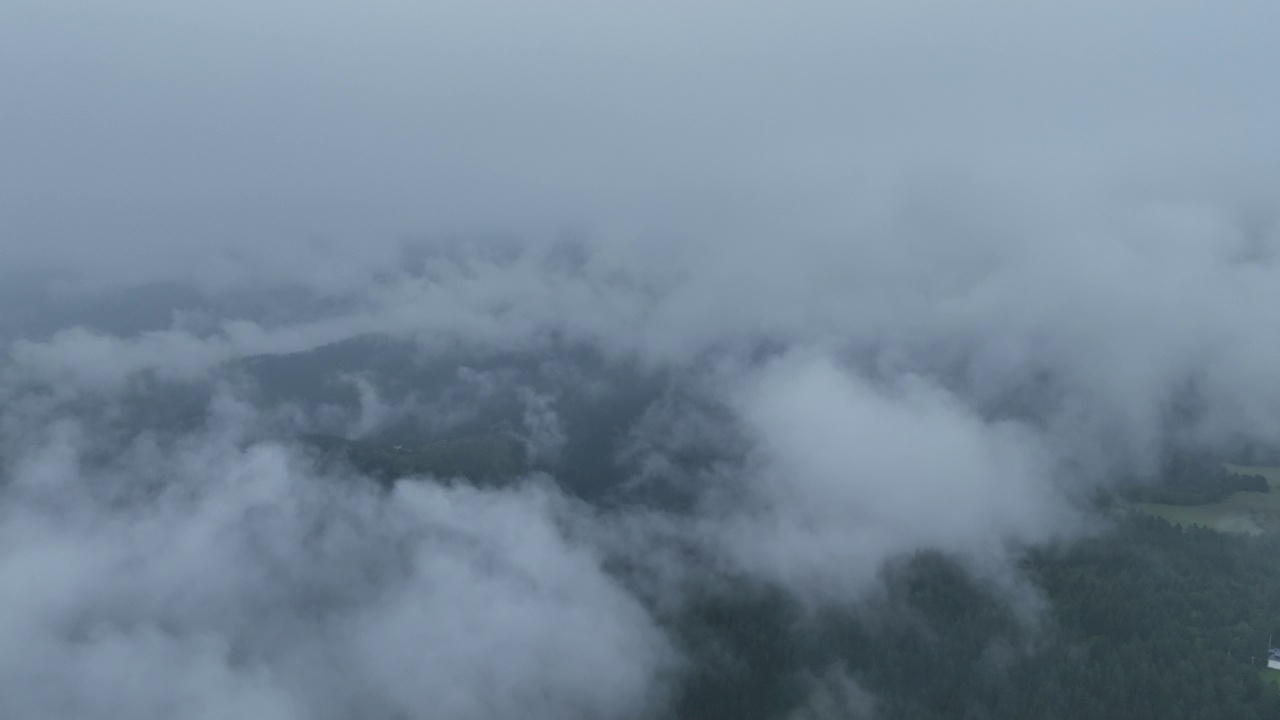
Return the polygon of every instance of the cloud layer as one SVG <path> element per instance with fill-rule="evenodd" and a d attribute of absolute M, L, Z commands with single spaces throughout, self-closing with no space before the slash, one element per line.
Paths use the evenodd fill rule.
<path fill-rule="evenodd" d="M 73 437 L 65 431 L 17 460 L 5 486 L 0 555 L 5 610 L 0 625 L 7 648 L 0 677 L 5 714 L 28 717 L 224 717 L 233 712 L 263 718 L 436 717 L 452 718 L 637 716 L 661 699 L 660 675 L 675 659 L 667 640 L 640 604 L 601 568 L 602 559 L 591 546 L 567 535 L 560 518 L 569 510 L 562 495 L 535 481 L 503 493 L 423 483 L 403 484 L 386 496 L 351 478 L 321 475 L 286 447 L 267 443 L 243 447 L 226 434 L 184 439 L 179 448 L 140 442 L 115 467 L 92 470 L 77 456 Z M 162 479 L 151 495 L 140 493 L 141 471 Z"/>

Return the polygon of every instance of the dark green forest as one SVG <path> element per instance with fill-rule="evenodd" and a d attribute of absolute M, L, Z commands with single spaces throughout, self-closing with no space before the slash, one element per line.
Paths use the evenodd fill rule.
<path fill-rule="evenodd" d="M 1206 456 L 1184 457 L 1175 456 L 1165 462 L 1156 478 L 1132 478 L 1122 485 L 1122 494 L 1124 498 L 1133 502 L 1143 502 L 1185 506 L 1209 504 L 1223 500 L 1237 492 L 1270 492 L 1270 487 L 1265 477 L 1255 474 L 1243 474 L 1230 471 L 1215 458 Z"/>
<path fill-rule="evenodd" d="M 827 716 L 817 712 L 806 714 L 806 705 L 830 678 L 848 678 L 860 691 L 853 706 L 837 704 L 839 716 L 910 720 L 934 718 L 1178 720 L 1280 718 L 1280 671 L 1264 670 L 1269 638 L 1280 640 L 1280 535 L 1230 535 L 1198 527 L 1181 528 L 1159 518 L 1128 512 L 1112 501 L 1110 527 L 1087 540 L 1029 550 L 1017 568 L 1019 592 L 987 587 L 946 553 L 928 550 L 892 563 L 882 571 L 883 592 L 845 607 L 803 608 L 784 590 L 710 572 L 678 610 L 662 617 L 689 662 L 674 681 L 669 716 L 675 718 L 740 720 Z M 497 482 L 523 469 L 518 445 L 499 434 L 487 434 L 410 446 L 394 446 L 322 436 L 303 438 L 324 457 L 345 462 L 386 483 L 407 475 L 465 475 Z M 1171 474 L 1162 485 L 1125 489 L 1123 496 L 1218 497 L 1228 488 L 1267 489 L 1261 477 L 1189 472 Z"/>
<path fill-rule="evenodd" d="M 1109 529 L 1086 540 L 1028 551 L 1018 567 L 1020 592 L 988 588 L 946 553 L 929 550 L 891 564 L 883 570 L 883 591 L 870 601 L 817 611 L 800 607 L 786 592 L 741 579 L 710 574 L 678 612 L 663 618 L 689 661 L 675 683 L 670 713 L 673 718 L 741 720 L 796 717 L 825 678 L 848 677 L 867 695 L 854 708 L 840 707 L 845 715 L 907 720 L 935 718 L 1176 720 L 1280 718 L 1280 671 L 1264 670 L 1269 637 L 1280 639 L 1280 535 L 1231 535 L 1197 527 L 1181 528 L 1162 519 L 1115 509 Z M 467 475 L 495 480 L 520 470 L 519 448 L 499 435 L 484 435 L 399 447 L 310 435 L 306 443 L 383 481 L 412 474 Z M 1211 485 L 1175 478 L 1148 491 L 1198 495 Z M 1223 475 L 1224 479 L 1253 486 L 1262 478 Z"/>
<path fill-rule="evenodd" d="M 499 433 L 487 433 L 406 445 L 394 445 L 352 440 L 330 435 L 316 434 L 306 435 L 299 438 L 305 445 L 317 451 L 319 460 L 325 463 L 344 462 L 359 472 L 388 486 L 399 478 L 421 475 L 432 475 L 444 480 L 465 476 L 475 483 L 494 483 L 513 476 L 526 467 L 522 459 L 522 449 L 515 440 Z"/>
<path fill-rule="evenodd" d="M 853 680 L 872 697 L 868 711 L 887 719 L 954 718 L 1241 719 L 1280 717 L 1280 686 L 1262 669 L 1269 635 L 1280 637 L 1280 579 L 1275 570 L 1279 538 L 1228 535 L 1197 528 L 1183 530 L 1160 519 L 1135 515 L 1122 517 L 1110 531 L 1079 544 L 1033 551 L 1023 560 L 1020 572 L 1041 597 L 1038 608 L 1028 609 L 981 585 L 957 563 L 940 552 L 924 552 L 884 570 L 886 593 L 869 607 L 834 609 L 815 617 L 790 603 L 781 593 L 744 587 L 703 598 L 681 621 L 681 635 L 699 661 L 680 691 L 674 716 L 685 718 L 768 718 L 792 716 L 824 673 L 835 671 Z"/>

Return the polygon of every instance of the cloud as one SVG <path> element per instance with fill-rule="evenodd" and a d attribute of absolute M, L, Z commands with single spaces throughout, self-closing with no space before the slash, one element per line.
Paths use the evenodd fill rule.
<path fill-rule="evenodd" d="M 566 440 L 565 432 L 553 404 L 555 400 L 551 396 L 539 393 L 528 388 L 521 388 L 518 394 L 524 409 L 522 417 L 524 440 L 529 457 L 536 462 L 545 461 L 554 461 L 563 447 Z"/>
<path fill-rule="evenodd" d="M 128 338 L 69 328 L 44 341 L 20 340 L 10 345 L 10 372 L 62 387 L 115 389 L 144 369 L 172 378 L 198 378 L 226 360 L 258 354 L 289 354 L 372 333 L 412 339 L 431 357 L 457 351 L 538 353 L 558 342 L 590 346 L 614 358 L 635 358 L 648 368 L 691 368 L 711 357 L 737 358 L 769 344 L 819 347 L 838 355 L 854 355 L 870 375 L 910 373 L 931 377 L 984 412 L 1012 412 L 1053 427 L 1055 443 L 1079 457 L 1094 474 L 1152 461 L 1168 433 L 1174 406 L 1192 392 L 1204 411 L 1176 431 L 1209 444 L 1274 436 L 1280 399 L 1265 369 L 1279 342 L 1266 328 L 1265 309 L 1277 301 L 1275 222 L 1258 223 L 1242 207 L 1201 200 L 1137 203 L 1057 226 L 1051 213 L 1033 208 L 1011 209 L 1002 198 L 974 189 L 958 200 L 937 189 L 909 189 L 863 220 L 856 239 L 797 238 L 786 243 L 743 238 L 730 243 L 698 242 L 675 249 L 609 238 L 555 244 L 532 241 L 497 254 L 471 244 L 431 258 L 420 272 L 401 272 L 353 293 L 333 314 L 270 323 L 232 318 L 206 334 L 178 327 Z M 579 258 L 570 264 L 559 260 L 568 248 Z"/>
<path fill-rule="evenodd" d="M 794 720 L 834 720 L 838 718 L 872 718 L 876 716 L 876 700 L 845 673 L 836 668 L 832 668 L 812 679 L 810 691 L 805 703 L 790 716 Z"/>
<path fill-rule="evenodd" d="M 798 353 L 775 360 L 747 385 L 739 400 L 752 449 L 746 472 L 724 486 L 726 511 L 714 528 L 725 551 L 738 565 L 811 601 L 840 604 L 853 601 L 872 587 L 885 559 L 930 547 L 944 548 L 982 568 L 1004 567 L 1010 552 L 1070 529 L 1076 509 L 1055 487 L 1052 457 L 1037 434 L 1013 423 L 988 424 L 951 395 L 921 378 L 907 376 L 881 388 L 843 370 L 827 357 Z"/>
<path fill-rule="evenodd" d="M 362 480 L 319 475 L 283 445 L 242 445 L 229 436 L 187 437 L 175 445 L 138 445 L 125 461 L 97 470 L 76 455 L 74 432 L 33 450 L 18 463 L 0 498 L 0 574 L 5 602 L 0 631 L 12 653 L 0 653 L 3 713 L 27 717 L 222 717 L 237 711 L 270 718 L 415 716 L 430 707 L 432 716 L 454 718 L 635 716 L 660 700 L 659 675 L 674 657 L 664 635 L 640 604 L 602 570 L 597 551 L 564 533 L 559 517 L 570 510 L 559 493 L 536 481 L 502 493 L 416 483 L 381 496 Z M 153 496 L 136 492 L 145 477 L 166 477 Z"/>
<path fill-rule="evenodd" d="M 458 1 L 422 7 L 391 1 L 359 14 L 330 5 L 224 3 L 215 10 L 176 9 L 154 0 L 130 0 L 103 14 L 24 1 L 6 7 L 3 81 L 17 101 L 5 121 L 4 222 L 11 268 L 68 266 L 94 283 L 197 277 L 207 284 L 302 282 L 332 291 L 357 287 L 398 264 L 403 237 L 488 231 L 524 234 L 583 227 L 640 236 L 781 238 L 807 234 L 848 235 L 848 223 L 862 211 L 858 199 L 917 172 L 955 165 L 1010 182 L 1039 184 L 1055 204 L 1136 183 L 1226 191 L 1243 178 L 1267 176 L 1277 148 L 1267 132 L 1278 101 L 1257 89 L 1275 84 L 1276 52 L 1264 30 L 1277 20 L 1273 4 L 1244 0 L 1206 12 L 1192 4 L 1082 2 L 1058 8 L 1030 8 L 1000 0 L 956 8 L 933 2 L 859 5 L 815 0 L 781 10 L 763 3 L 589 3 L 561 0 L 532 9 L 509 1 L 482 10 Z"/>

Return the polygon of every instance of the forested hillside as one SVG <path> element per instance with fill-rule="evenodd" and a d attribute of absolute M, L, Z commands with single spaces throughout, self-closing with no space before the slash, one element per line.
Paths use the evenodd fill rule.
<path fill-rule="evenodd" d="M 870 716 L 893 719 L 950 718 L 1237 719 L 1280 717 L 1280 687 L 1260 669 L 1270 634 L 1280 635 L 1280 578 L 1274 570 L 1280 539 L 1228 535 L 1201 529 L 1184 530 L 1158 519 L 1133 514 L 1103 535 L 1072 547 L 1034 551 L 1021 567 L 1045 603 L 1036 610 L 1014 604 L 1004 593 L 986 590 L 944 554 L 926 551 L 886 571 L 887 594 L 870 608 L 811 617 L 774 594 L 742 591 L 708 598 L 685 618 L 685 638 L 702 653 L 702 669 L 685 685 L 676 714 L 686 718 L 784 718 L 833 675 L 852 679 L 867 695 L 861 705 Z"/>
<path fill-rule="evenodd" d="M 675 610 L 654 609 L 689 660 L 673 691 L 670 717 L 708 719 L 822 717 L 830 710 L 892 720 L 930 718 L 1186 720 L 1280 718 L 1280 671 L 1264 670 L 1269 637 L 1280 638 L 1280 535 L 1232 535 L 1198 527 L 1183 528 L 1113 503 L 1110 528 L 1088 539 L 1029 551 L 1016 568 L 1017 577 L 996 588 L 978 578 L 944 551 L 930 550 L 890 562 L 883 571 L 883 592 L 841 607 L 805 607 L 785 591 L 748 579 L 711 571 Z M 455 473 L 495 481 L 521 472 L 520 448 L 508 438 L 494 434 L 399 447 L 323 436 L 305 437 L 308 444 L 387 484 L 403 476 L 430 475 L 445 481 Z M 1239 485 L 1248 490 L 1267 481 L 1258 475 L 1225 473 L 1214 463 L 1206 481 L 1189 472 L 1136 492 L 1220 496 Z M 826 708 L 813 706 L 814 699 L 834 694 Z"/>

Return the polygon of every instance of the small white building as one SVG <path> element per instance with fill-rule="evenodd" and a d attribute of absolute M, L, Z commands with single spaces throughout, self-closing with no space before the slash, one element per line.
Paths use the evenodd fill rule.
<path fill-rule="evenodd" d="M 1280 670 L 1280 648 L 1273 648 L 1275 647 L 1269 649 L 1267 661 L 1267 667 L 1270 669 Z"/>

